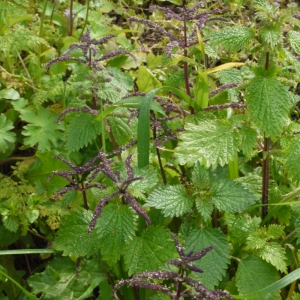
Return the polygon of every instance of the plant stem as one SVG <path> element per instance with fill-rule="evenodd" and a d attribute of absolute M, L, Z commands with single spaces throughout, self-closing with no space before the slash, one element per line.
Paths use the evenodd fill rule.
<path fill-rule="evenodd" d="M 83 188 L 82 192 L 84 205 L 84 207 L 87 211 L 89 208 L 87 200 L 86 190 L 84 188 L 84 184 L 85 183 L 81 182 L 82 190 Z"/>
<path fill-rule="evenodd" d="M 86 14 L 84 23 L 82 29 L 81 33 L 80 34 L 80 39 L 81 37 L 82 36 L 87 24 L 88 20 L 89 12 L 90 0 L 87 0 Z"/>
<path fill-rule="evenodd" d="M 46 9 L 48 4 L 48 0 L 46 0 L 44 4 L 42 15 L 40 21 L 39 37 L 42 38 L 43 34 L 43 30 L 44 20 L 46 12 Z M 39 45 L 38 48 L 38 66 L 40 66 L 41 53 L 41 49 L 42 45 Z"/>
<path fill-rule="evenodd" d="M 74 23 L 73 16 L 73 0 L 71 0 L 70 3 L 70 25 L 69 32 L 69 36 L 72 36 L 73 32 L 73 21 Z"/>
<path fill-rule="evenodd" d="M 270 138 L 266 137 L 264 137 L 264 143 L 263 156 L 264 154 L 263 163 L 263 173 L 262 192 L 262 204 L 264 205 L 262 208 L 262 218 L 263 220 L 266 216 L 267 218 L 268 210 L 268 205 L 267 207 L 268 202 L 268 198 L 269 186 L 268 187 L 269 179 L 269 154 Z"/>
<path fill-rule="evenodd" d="M 268 213 L 268 199 L 269 185 L 268 187 L 269 181 L 269 158 L 270 142 L 270 138 L 265 136 L 264 137 L 263 160 L 263 169 L 262 190 L 262 205 L 263 203 L 262 212 L 262 220 L 267 217 Z M 268 51 L 266 54 L 265 70 L 268 70 L 270 62 L 270 54 Z"/>

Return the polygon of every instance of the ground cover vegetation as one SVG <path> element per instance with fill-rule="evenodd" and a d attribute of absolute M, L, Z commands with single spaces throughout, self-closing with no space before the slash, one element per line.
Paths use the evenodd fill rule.
<path fill-rule="evenodd" d="M 298 3 L 294 1 L 241 0 L 205 1 L 74 0 L 3 0 L 0 5 L 0 260 L 0 299 L 95 299 L 152 300 L 181 299 L 300 299 L 300 292 L 296 281 L 300 276 L 299 261 L 300 227 L 300 101 L 299 92 L 300 70 L 300 15 Z"/>

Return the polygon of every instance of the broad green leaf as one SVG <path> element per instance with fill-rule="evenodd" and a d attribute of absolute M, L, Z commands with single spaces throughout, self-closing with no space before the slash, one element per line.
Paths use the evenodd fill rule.
<path fill-rule="evenodd" d="M 262 75 L 256 75 L 256 77 L 250 81 L 249 85 L 246 92 L 247 102 L 250 118 L 254 124 L 258 126 L 263 133 L 264 131 L 267 137 L 276 137 L 282 132 L 284 124 L 289 116 L 290 105 L 291 105 L 288 92 L 285 88 L 276 78 Z"/>
<path fill-rule="evenodd" d="M 161 84 L 159 80 L 153 75 L 151 71 L 144 66 L 140 66 L 139 69 L 136 82 L 140 92 L 148 92 L 152 90 L 161 86 Z"/>
<path fill-rule="evenodd" d="M 281 37 L 282 33 L 281 28 L 280 28 L 277 26 L 265 26 L 260 30 L 259 37 L 262 43 L 263 44 L 271 50 L 273 50 L 281 41 Z"/>
<path fill-rule="evenodd" d="M 5 247 L 10 245 L 17 241 L 20 236 L 20 232 L 13 233 L 15 232 L 9 231 L 4 225 L 0 226 L 0 243 L 1 247 Z"/>
<path fill-rule="evenodd" d="M 132 76 L 128 73 L 124 72 L 121 70 L 117 68 L 110 68 L 110 67 L 106 70 L 112 75 L 108 78 L 110 78 L 109 85 L 113 85 L 117 91 L 118 91 L 120 96 L 125 96 L 130 91 L 133 89 L 133 80 Z"/>
<path fill-rule="evenodd" d="M 66 149 L 70 152 L 77 151 L 93 142 L 97 137 L 100 132 L 101 126 L 101 122 L 95 122 L 96 117 L 90 114 L 86 113 L 81 113 L 72 119 L 70 123 L 67 127 L 65 135 L 66 143 Z"/>
<path fill-rule="evenodd" d="M 135 177 L 141 177 L 144 179 L 135 181 L 130 184 L 129 189 L 130 193 L 134 196 L 141 199 L 146 200 L 146 198 L 145 194 L 148 193 L 153 190 L 153 189 L 157 184 L 159 182 L 159 178 L 156 169 L 148 167 L 144 168 L 139 168 L 135 167 L 134 169 L 134 173 Z"/>
<path fill-rule="evenodd" d="M 37 186 L 38 193 L 42 194 L 46 190 L 48 191 L 49 195 L 59 190 L 67 185 L 68 181 L 60 176 L 53 176 L 48 182 L 48 178 L 52 173 L 53 171 L 62 170 L 70 170 L 70 167 L 63 162 L 58 159 L 54 158 L 55 154 L 52 152 L 46 152 L 42 153 L 37 151 L 36 155 L 36 159 L 34 163 L 30 165 L 27 173 L 26 174 L 26 179 Z"/>
<path fill-rule="evenodd" d="M 244 215 L 237 215 L 239 216 L 232 215 L 228 215 L 225 220 L 226 224 L 228 227 L 228 234 L 233 243 L 237 243 L 239 245 L 244 244 L 249 236 L 249 235 L 258 230 L 261 220 L 260 218 L 256 217 L 251 218 L 250 216 Z"/>
<path fill-rule="evenodd" d="M 300 53 L 300 33 L 296 31 L 291 30 L 291 31 L 288 32 L 288 38 L 290 42 L 291 46 L 295 52 L 299 55 Z"/>
<path fill-rule="evenodd" d="M 243 187 L 241 183 L 229 179 L 223 178 L 219 178 L 218 176 L 214 176 L 211 180 L 212 184 L 211 189 L 211 197 L 213 202 L 218 209 L 230 213 L 235 213 L 243 210 L 247 208 L 251 205 L 255 203 L 259 198 L 252 193 L 248 190 Z"/>
<path fill-rule="evenodd" d="M 27 138 L 24 138 L 24 144 L 32 147 L 38 144 L 38 151 L 44 152 L 50 150 L 58 145 L 58 141 L 63 137 L 59 130 L 61 126 L 57 124 L 57 119 L 58 115 L 49 111 L 51 110 L 41 107 L 36 114 L 32 112 L 25 113 L 20 116 L 22 120 L 30 123 L 26 125 L 21 133 Z"/>
<path fill-rule="evenodd" d="M 263 245 L 265 246 L 260 249 L 258 249 L 257 254 L 263 259 L 273 265 L 276 269 L 280 271 L 280 272 L 287 273 L 287 260 L 285 252 L 285 250 L 279 243 L 275 242 L 270 242 Z"/>
<path fill-rule="evenodd" d="M 294 180 L 299 182 L 300 180 L 300 173 L 298 169 L 299 164 L 300 160 L 300 137 L 298 134 L 293 140 L 289 146 L 284 150 L 284 157 L 283 155 L 284 161 L 284 166 L 285 166 L 288 173 Z"/>
<path fill-rule="evenodd" d="M 265 298 L 269 299 L 273 293 L 277 293 L 274 295 L 276 296 L 275 300 L 281 299 L 282 298 L 277 296 L 279 291 L 283 288 L 289 285 L 294 282 L 300 278 L 300 268 L 298 268 L 287 275 L 281 279 L 255 292 L 250 292 L 249 294 L 241 295 L 233 295 L 231 296 L 235 299 L 265 299 Z M 255 278 L 255 274 L 257 274 L 254 269 L 253 275 L 252 273 L 251 275 L 253 280 Z M 251 281 L 248 286 L 251 291 L 252 291 Z M 241 277 L 242 281 L 244 280 L 244 277 Z M 268 273 L 268 269 L 267 272 L 265 273 Z M 258 268 L 259 270 L 259 265 Z"/>
<path fill-rule="evenodd" d="M 72 211 L 62 219 L 61 224 L 53 245 L 55 250 L 63 251 L 63 256 L 72 255 L 79 257 L 82 256 L 89 256 L 99 247 L 98 242 L 99 242 L 99 238 L 94 230 L 90 235 L 88 232 L 89 227 L 92 217 L 92 212 L 84 210 L 83 208 L 78 207 L 76 211 Z"/>
<path fill-rule="evenodd" d="M 123 119 L 115 117 L 109 116 L 107 119 L 108 122 L 114 138 L 118 145 L 121 146 L 129 142 L 132 136 L 132 132 L 128 124 Z"/>
<path fill-rule="evenodd" d="M 254 32 L 252 28 L 235 26 L 236 27 L 228 27 L 218 31 L 214 32 L 209 36 L 209 40 L 212 44 L 217 45 L 221 45 L 225 47 L 228 51 L 238 51 L 245 47 L 245 46 L 249 45 L 254 37 Z"/>
<path fill-rule="evenodd" d="M 109 265 L 116 263 L 117 261 L 124 252 L 125 247 L 132 239 L 134 235 L 137 228 L 137 216 L 135 212 L 128 206 L 117 203 L 109 203 L 104 207 L 100 216 L 97 222 L 95 230 L 99 240 L 101 252 L 104 260 L 106 260 Z"/>
<path fill-rule="evenodd" d="M 261 196 L 262 188 L 262 177 L 257 175 L 250 175 L 248 176 L 240 177 L 235 180 L 237 182 L 241 183 L 246 189 L 250 191 L 258 198 L 262 197 Z"/>
<path fill-rule="evenodd" d="M 195 197 L 195 202 L 197 210 L 202 217 L 205 223 L 211 219 L 211 215 L 212 213 L 214 208 L 214 204 L 212 200 L 208 197 Z"/>
<path fill-rule="evenodd" d="M 201 120 L 198 125 L 191 124 L 187 124 L 185 131 L 180 134 L 180 140 L 179 145 L 175 150 L 181 164 L 190 163 L 194 163 L 198 160 L 205 159 L 207 167 L 211 166 L 215 167 L 219 164 L 223 166 L 232 160 L 238 150 L 240 140 L 240 136 L 238 130 L 232 126 L 232 124 L 227 120 Z"/>
<path fill-rule="evenodd" d="M 172 185 L 167 186 L 162 186 L 154 190 L 149 196 L 146 202 L 145 206 L 154 207 L 157 209 L 161 209 L 165 217 L 169 216 L 173 217 L 176 216 L 178 217 L 183 215 L 189 211 L 192 207 L 194 202 L 192 197 L 188 195 L 184 187 L 180 185 Z"/>
<path fill-rule="evenodd" d="M 240 131 L 241 139 L 241 149 L 246 157 L 251 157 L 252 154 L 254 149 L 255 149 L 257 140 L 257 131 L 254 129 L 250 127 L 242 127 Z"/>
<path fill-rule="evenodd" d="M 212 246 L 216 246 L 213 250 L 208 252 L 204 257 L 194 263 L 199 267 L 204 270 L 204 273 L 193 273 L 193 277 L 197 279 L 207 287 L 213 289 L 222 279 L 226 272 L 227 266 L 230 262 L 229 255 L 229 247 L 226 240 L 226 236 L 218 229 L 208 228 L 201 229 L 195 229 L 191 231 L 187 237 L 185 237 L 186 241 L 185 246 L 187 254 L 191 251 L 197 252 L 207 247 Z"/>
<path fill-rule="evenodd" d="M 43 273 L 37 273 L 29 278 L 28 282 L 32 289 L 32 292 L 37 295 L 42 293 L 42 297 L 38 299 L 51 300 L 55 299 L 59 300 L 68 299 L 86 299 L 90 297 L 93 291 L 99 284 L 101 282 L 106 279 L 105 275 L 100 272 L 101 268 L 96 261 L 92 259 L 88 261 L 83 260 L 80 264 L 80 268 L 76 268 L 76 262 L 71 261 L 69 257 L 58 257 L 51 261 Z"/>
<path fill-rule="evenodd" d="M 238 268 L 236 276 L 236 284 L 241 295 L 246 294 L 254 292 L 259 290 L 275 282 L 278 278 L 278 274 L 276 268 L 260 258 L 256 256 L 250 256 L 240 262 Z M 281 299 L 279 292 L 279 288 L 277 292 L 268 295 L 268 299 L 277 300 Z M 250 298 L 258 300 L 265 299 L 261 295 L 256 298 Z"/>
<path fill-rule="evenodd" d="M 7 89 L 2 89 L 0 92 L 0 99 L 3 99 L 16 100 L 20 98 L 20 94 L 15 89 L 11 88 Z"/>
<path fill-rule="evenodd" d="M 6 215 L 5 217 L 4 215 L 2 219 L 3 223 L 3 224 L 7 230 L 8 230 L 15 233 L 18 231 L 19 225 L 11 215 Z"/>
<path fill-rule="evenodd" d="M 16 133 L 8 131 L 14 128 L 13 123 L 9 120 L 8 120 L 4 114 L 1 114 L 0 117 L 0 152 L 4 153 L 9 147 L 10 145 L 14 143 L 16 139 L 15 136 L 15 134 Z"/>
<path fill-rule="evenodd" d="M 205 190 L 209 187 L 210 183 L 210 180 L 209 173 L 208 169 L 201 165 L 200 162 L 198 162 L 194 165 L 192 173 L 192 181 L 195 188 L 200 189 L 198 188 L 205 189 Z"/>
<path fill-rule="evenodd" d="M 178 256 L 175 248 L 173 239 L 172 239 L 168 230 L 159 226 L 152 226 L 143 232 L 141 236 L 136 236 L 129 244 L 124 251 L 125 265 L 128 270 L 129 276 L 141 272 L 162 269 L 164 265 L 168 260 L 176 258 Z"/>

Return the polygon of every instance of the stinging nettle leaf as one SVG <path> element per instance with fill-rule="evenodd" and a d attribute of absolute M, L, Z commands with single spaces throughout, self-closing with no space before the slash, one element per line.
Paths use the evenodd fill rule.
<path fill-rule="evenodd" d="M 209 39 L 212 44 L 217 45 L 221 45 L 225 47 L 228 51 L 238 51 L 240 50 L 251 43 L 251 41 L 254 37 L 254 33 L 253 29 L 246 27 L 229 27 L 215 32 L 210 35 Z"/>
<path fill-rule="evenodd" d="M 289 175 L 295 180 L 299 182 L 300 180 L 299 164 L 300 160 L 300 138 L 298 134 L 293 140 L 291 143 L 284 151 L 285 152 L 283 157 L 284 159 L 284 166 L 285 166 L 287 170 Z"/>
<path fill-rule="evenodd" d="M 255 79 L 252 79 L 246 91 L 247 99 L 247 104 L 250 117 L 254 124 L 258 126 L 261 131 L 265 133 L 268 137 L 276 137 L 281 133 L 284 125 L 289 115 L 290 105 L 291 107 L 290 98 L 288 92 L 282 84 L 274 77 L 268 77 L 261 75 L 256 75 Z"/>
<path fill-rule="evenodd" d="M 164 267 L 166 262 L 177 257 L 178 255 L 175 248 L 173 240 L 168 230 L 159 226 L 151 226 L 143 232 L 141 237 L 136 236 L 127 246 L 124 252 L 125 262 L 126 267 L 128 270 L 129 276 L 136 273 L 140 273 L 146 271 L 156 270 Z"/>
<path fill-rule="evenodd" d="M 93 231 L 90 235 L 88 232 L 89 226 L 92 219 L 92 212 L 84 210 L 83 208 L 77 208 L 77 211 L 72 211 L 62 219 L 60 227 L 56 238 L 53 245 L 56 250 L 63 251 L 64 256 L 70 255 L 81 256 L 90 256 L 96 249 L 99 241 L 99 237 Z"/>
<path fill-rule="evenodd" d="M 274 267 L 259 257 L 255 256 L 249 256 L 239 263 L 239 264 L 236 276 L 236 285 L 241 295 L 246 294 L 254 292 L 266 287 L 275 282 L 279 279 L 278 277 L 278 273 L 275 267 Z M 277 300 L 281 299 L 279 294 L 280 290 L 271 295 L 269 295 L 268 299 Z M 260 300 L 263 298 L 259 297 L 260 298 L 251 298 L 255 300 Z M 257 279 L 259 275 L 259 280 Z"/>
<path fill-rule="evenodd" d="M 175 185 L 171 186 L 162 186 L 158 188 L 150 194 L 147 201 L 145 206 L 154 207 L 157 209 L 162 209 L 163 213 L 165 217 L 169 216 L 173 217 L 174 216 L 180 216 L 188 212 L 192 208 L 193 204 L 193 198 L 188 195 L 184 187 L 180 185 Z"/>
<path fill-rule="evenodd" d="M 186 239 L 185 248 L 187 254 L 191 251 L 197 252 L 207 247 L 211 246 L 215 246 L 215 248 L 207 253 L 203 258 L 193 263 L 198 267 L 204 270 L 204 273 L 194 273 L 192 277 L 194 277 L 202 283 L 208 288 L 212 289 L 219 283 L 226 272 L 227 265 L 230 263 L 229 254 L 230 253 L 228 244 L 226 240 L 226 236 L 218 229 L 208 228 L 202 229 L 195 229 L 191 231 Z"/>
<path fill-rule="evenodd" d="M 66 147 L 69 152 L 77 151 L 83 147 L 87 146 L 95 140 L 100 131 L 101 126 L 101 122 L 95 122 L 96 117 L 90 114 L 86 113 L 81 113 L 81 114 L 73 118 L 70 123 L 67 127 L 65 136 L 66 142 Z"/>
<path fill-rule="evenodd" d="M 121 254 L 123 254 L 125 247 L 133 237 L 137 228 L 137 215 L 129 206 L 125 205 L 121 205 L 117 203 L 109 203 L 104 207 L 102 212 L 99 218 L 98 218 L 95 230 L 99 238 L 101 253 L 103 255 L 103 259 L 110 265 L 114 264 L 119 259 Z"/>
<path fill-rule="evenodd" d="M 211 166 L 215 167 L 219 164 L 223 166 L 231 161 L 239 149 L 240 139 L 239 131 L 227 120 L 201 120 L 198 125 L 191 124 L 187 124 L 186 130 L 180 134 L 180 139 L 179 146 L 175 149 L 181 165 L 188 162 L 193 163 L 204 158 L 206 162 L 207 167 Z"/>
<path fill-rule="evenodd" d="M 242 184 L 229 179 L 222 179 L 215 177 L 210 181 L 212 182 L 211 191 L 211 197 L 213 202 L 218 209 L 230 213 L 235 213 L 243 210 L 254 204 L 259 198 L 250 191 L 244 188 Z"/>
<path fill-rule="evenodd" d="M 300 53 L 300 33 L 296 31 L 291 30 L 288 34 L 288 38 L 290 42 L 290 44 L 294 51 L 299 55 Z"/>

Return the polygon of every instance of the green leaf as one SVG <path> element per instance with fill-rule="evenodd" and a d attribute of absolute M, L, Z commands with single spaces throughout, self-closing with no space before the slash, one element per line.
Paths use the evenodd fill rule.
<path fill-rule="evenodd" d="M 240 131 L 241 139 L 242 137 L 241 145 L 241 149 L 246 157 L 251 157 L 253 150 L 254 148 L 255 150 L 257 139 L 257 131 L 254 129 L 250 127 L 242 127 Z"/>
<path fill-rule="evenodd" d="M 210 42 L 215 45 L 221 45 L 225 47 L 228 51 L 238 51 L 245 47 L 245 46 L 249 45 L 254 37 L 254 32 L 252 28 L 235 26 L 236 27 L 229 27 L 212 33 L 209 37 Z"/>
<path fill-rule="evenodd" d="M 42 193 L 46 190 L 48 191 L 49 195 L 54 192 L 56 192 L 66 186 L 68 182 L 67 180 L 59 176 L 52 176 L 48 183 L 48 178 L 52 173 L 53 171 L 60 170 L 70 170 L 70 167 L 58 159 L 54 158 L 55 154 L 52 152 L 46 152 L 42 153 L 38 152 L 36 154 L 36 159 L 34 163 L 30 165 L 27 173 L 26 174 L 26 179 L 32 183 L 36 184 L 38 189 L 38 193 Z"/>
<path fill-rule="evenodd" d="M 211 246 L 215 246 L 215 248 L 199 260 L 195 262 L 195 265 L 204 270 L 205 272 L 201 274 L 199 273 L 193 273 L 193 276 L 207 287 L 213 289 L 222 279 L 225 275 L 227 266 L 230 262 L 229 255 L 230 253 L 228 245 L 226 240 L 226 236 L 218 229 L 208 228 L 202 229 L 195 229 L 191 231 L 186 239 L 185 247 L 188 254 L 191 251 L 197 252 L 207 247 Z"/>
<path fill-rule="evenodd" d="M 194 166 L 193 168 L 192 175 L 192 179 L 193 185 L 197 188 L 206 189 L 209 187 L 210 183 L 209 171 L 203 166 L 199 163 L 201 162 L 197 162 Z"/>
<path fill-rule="evenodd" d="M 197 210 L 200 214 L 205 222 L 209 221 L 211 219 L 211 215 L 213 211 L 214 207 L 214 204 L 210 198 L 196 197 L 195 200 Z"/>
<path fill-rule="evenodd" d="M 256 77 L 250 81 L 249 85 L 246 92 L 247 96 L 247 102 L 250 118 L 254 124 L 258 126 L 262 132 L 265 132 L 268 137 L 275 137 L 281 134 L 284 125 L 289 115 L 290 105 L 291 105 L 288 92 L 285 88 L 276 78 L 262 75 L 256 75 Z"/>
<path fill-rule="evenodd" d="M 169 216 L 173 217 L 176 216 L 178 217 L 183 215 L 188 212 L 192 208 L 193 204 L 193 198 L 188 195 L 184 187 L 180 185 L 174 185 L 170 186 L 162 186 L 154 190 L 149 196 L 146 202 L 145 206 L 154 207 L 157 209 L 161 209 L 165 217 Z"/>
<path fill-rule="evenodd" d="M 254 292 L 259 290 L 275 282 L 278 278 L 278 274 L 276 268 L 260 258 L 256 256 L 250 256 L 240 262 L 238 268 L 236 276 L 236 284 L 241 295 Z M 272 299 L 277 300 L 281 299 L 279 293 L 279 288 L 278 291 L 269 295 L 267 299 Z M 261 300 L 263 295 L 259 295 L 255 298 L 250 297 L 253 299 Z M 244 300 L 249 298 L 243 298 Z"/>
<path fill-rule="evenodd" d="M 58 257 L 51 261 L 43 273 L 37 273 L 29 278 L 28 282 L 32 289 L 32 292 L 37 295 L 42 293 L 42 297 L 38 299 L 46 300 L 61 299 L 85 299 L 92 295 L 93 290 L 99 285 L 99 283 L 106 279 L 105 275 L 99 272 L 101 268 L 96 261 L 92 259 L 88 261 L 83 260 L 80 265 L 80 269 L 76 269 L 76 262 L 71 261 L 69 257 Z"/>
<path fill-rule="evenodd" d="M 142 272 L 147 271 L 155 270 L 163 268 L 165 263 L 169 260 L 173 259 L 178 256 L 172 239 L 168 230 L 159 226 L 151 226 L 143 232 L 141 237 L 136 236 L 125 249 L 124 254 L 126 268 L 128 269 L 129 277 L 133 274 Z"/>
<path fill-rule="evenodd" d="M 44 152 L 50 150 L 58 145 L 58 141 L 62 138 L 61 134 L 58 130 L 61 128 L 57 123 L 57 119 L 58 115 L 49 111 L 51 110 L 41 107 L 36 114 L 28 111 L 20 116 L 22 120 L 28 122 L 29 124 L 25 126 L 22 134 L 27 137 L 24 140 L 24 144 L 32 147 L 38 144 L 38 151 Z"/>
<path fill-rule="evenodd" d="M 266 45 L 265 46 L 271 49 L 272 51 L 281 41 L 281 34 L 282 34 L 281 30 L 282 29 L 277 26 L 264 26 L 260 31 L 259 38 L 260 38 L 262 43 Z"/>
<path fill-rule="evenodd" d="M 300 180 L 300 173 L 298 169 L 299 168 L 294 168 L 299 164 L 300 158 L 300 137 L 298 134 L 292 141 L 290 145 L 284 150 L 284 155 L 283 157 L 284 161 L 284 165 L 288 173 L 294 180 L 299 182 Z"/>
<path fill-rule="evenodd" d="M 73 118 L 67 127 L 65 136 L 66 142 L 66 149 L 70 152 L 77 151 L 93 142 L 97 137 L 100 132 L 101 126 L 101 122 L 95 122 L 96 117 L 90 114 L 86 113 L 81 113 Z"/>
<path fill-rule="evenodd" d="M 104 260 L 106 260 L 109 265 L 116 263 L 117 261 L 124 252 L 125 247 L 133 237 L 137 228 L 137 216 L 133 210 L 127 205 L 122 205 L 118 203 L 109 203 L 104 207 L 100 216 L 97 221 L 97 224 L 95 230 L 97 235 L 99 239 L 101 252 Z"/>
<path fill-rule="evenodd" d="M 188 123 L 185 131 L 181 133 L 179 137 L 180 139 L 179 146 L 175 149 L 181 165 L 189 162 L 190 163 L 194 163 L 198 160 L 205 159 L 207 167 L 211 166 L 215 167 L 219 164 L 223 166 L 231 161 L 235 156 L 239 146 L 240 140 L 240 136 L 238 130 L 232 126 L 232 124 L 227 120 L 201 120 L 198 125 Z"/>
<path fill-rule="evenodd" d="M 3 99 L 16 100 L 20 98 L 20 94 L 15 89 L 11 88 L 7 89 L 2 89 L 0 92 L 0 99 Z"/>
<path fill-rule="evenodd" d="M 4 153 L 8 148 L 9 148 L 10 144 L 14 143 L 16 139 L 15 136 L 15 134 L 16 133 L 8 131 L 14 128 L 13 123 L 9 120 L 7 120 L 6 116 L 3 114 L 1 114 L 0 117 L 0 152 Z"/>
<path fill-rule="evenodd" d="M 239 296 L 237 295 L 233 295 L 231 296 L 235 299 L 262 299 L 271 297 L 272 293 L 276 292 L 275 296 L 276 296 L 275 300 L 278 300 L 282 298 L 277 296 L 279 291 L 283 288 L 289 285 L 293 282 L 294 282 L 300 278 L 300 268 L 299 268 L 297 269 L 276 282 L 253 293 L 248 294 Z M 256 277 L 257 272 L 256 271 L 251 274 L 253 281 L 254 279 L 257 281 L 255 275 Z M 252 290 L 251 281 L 248 286 L 252 292 Z M 270 275 L 268 269 L 266 273 L 266 274 Z M 241 277 L 242 281 L 244 281 L 244 277 Z M 260 267 L 258 266 L 258 271 Z"/>
<path fill-rule="evenodd" d="M 211 189 L 211 196 L 213 202 L 219 210 L 231 213 L 235 213 L 243 210 L 247 208 L 251 205 L 255 203 L 259 198 L 252 193 L 248 190 L 243 187 L 241 183 L 225 178 L 221 178 L 215 174 L 211 179 L 212 184 Z"/>
<path fill-rule="evenodd" d="M 53 245 L 55 250 L 63 251 L 63 256 L 72 255 L 79 257 L 82 256 L 90 256 L 98 247 L 97 243 L 99 240 L 94 230 L 90 235 L 88 232 L 89 227 L 92 217 L 92 212 L 84 210 L 83 208 L 78 207 L 76 211 L 72 211 L 62 219 L 61 224 Z"/>
<path fill-rule="evenodd" d="M 296 53 L 297 54 L 299 55 L 300 53 L 300 33 L 296 31 L 291 30 L 291 31 L 288 32 L 288 39 L 289 41 L 291 46 Z"/>
<path fill-rule="evenodd" d="M 7 230 L 8 230 L 15 233 L 18 231 L 19 226 L 18 224 L 11 215 L 6 215 L 8 216 L 3 216 L 2 220 L 3 222 L 3 224 Z"/>
<path fill-rule="evenodd" d="M 140 66 L 139 69 L 136 82 L 140 92 L 148 92 L 152 90 L 161 86 L 161 84 L 159 80 L 155 78 L 151 71 L 144 66 Z"/>
<path fill-rule="evenodd" d="M 257 254 L 263 259 L 271 264 L 278 270 L 284 273 L 287 273 L 287 260 L 285 252 L 285 250 L 279 243 L 275 242 L 270 242 L 265 244 L 262 248 L 257 251 Z"/>
<path fill-rule="evenodd" d="M 132 132 L 128 124 L 123 119 L 115 117 L 109 116 L 107 119 L 108 122 L 110 126 L 110 128 L 114 137 L 114 138 L 119 146 L 123 145 L 129 142 L 132 137 Z"/>

